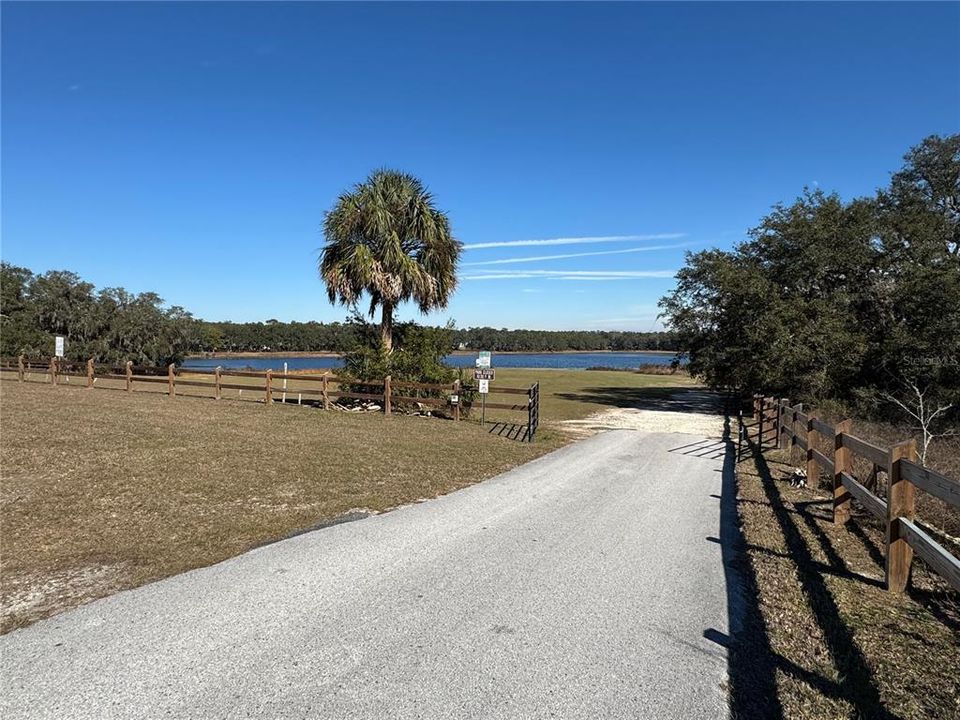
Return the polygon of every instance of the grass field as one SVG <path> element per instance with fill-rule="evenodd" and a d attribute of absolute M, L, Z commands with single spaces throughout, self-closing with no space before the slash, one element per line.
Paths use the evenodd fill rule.
<path fill-rule="evenodd" d="M 244 392 L 245 402 L 188 397 L 167 398 L 165 384 L 138 383 L 134 394 L 109 389 L 84 390 L 82 378 L 58 388 L 41 382 L 20 383 L 6 378 L 0 385 L 0 468 L 4 477 L 0 497 L 3 627 L 5 631 L 97 597 L 217 561 L 360 509 L 374 512 L 445 493 L 494 475 L 563 445 L 569 438 L 553 426 L 558 420 L 582 417 L 605 407 L 606 393 L 619 403 L 624 395 L 661 394 L 684 379 L 610 372 L 511 370 L 498 375 L 498 382 L 520 385 L 540 379 L 544 428 L 532 446 L 488 434 L 477 423 L 374 413 L 355 414 L 286 405 L 263 406 L 261 392 Z M 184 393 L 206 394 L 206 388 L 183 387 Z"/>

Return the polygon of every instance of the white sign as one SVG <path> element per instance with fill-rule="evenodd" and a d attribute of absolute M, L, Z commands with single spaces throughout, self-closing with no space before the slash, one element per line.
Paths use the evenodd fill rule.
<path fill-rule="evenodd" d="M 454 394 L 451 394 L 449 400 L 450 398 L 450 404 L 452 405 L 456 405 L 459 403 L 459 399 L 458 395 Z"/>
<path fill-rule="evenodd" d="M 481 368 L 491 368 L 491 355 L 490 351 L 480 351 L 478 357 L 476 361 L 476 367 Z"/>
<path fill-rule="evenodd" d="M 481 394 L 489 394 L 489 380 L 482 379 L 478 381 L 478 392 Z"/>
<path fill-rule="evenodd" d="M 64 350 L 65 338 L 62 336 L 56 336 L 55 343 L 55 356 L 59 358 L 64 358 Z"/>

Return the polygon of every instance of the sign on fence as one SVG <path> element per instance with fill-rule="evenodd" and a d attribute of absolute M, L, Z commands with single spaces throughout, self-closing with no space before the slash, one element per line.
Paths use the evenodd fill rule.
<path fill-rule="evenodd" d="M 481 381 L 483 380 L 490 381 L 495 380 L 495 370 L 491 368 L 476 368 L 474 375 L 475 380 Z"/>
<path fill-rule="evenodd" d="M 63 358 L 65 353 L 64 354 L 65 346 L 65 338 L 62 336 L 56 336 L 55 341 L 55 353 L 54 353 L 57 358 Z"/>

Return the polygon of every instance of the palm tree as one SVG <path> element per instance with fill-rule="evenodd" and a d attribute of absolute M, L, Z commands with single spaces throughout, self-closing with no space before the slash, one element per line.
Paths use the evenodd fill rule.
<path fill-rule="evenodd" d="M 392 350 L 393 313 L 399 303 L 410 300 L 416 302 L 421 312 L 444 308 L 456 287 L 456 268 L 462 244 L 453 237 L 447 215 L 434 207 L 433 199 L 420 180 L 409 174 L 383 169 L 373 172 L 367 179 L 339 197 L 334 207 L 326 213 L 323 227 L 326 243 L 319 261 L 319 273 L 325 283 L 330 301 L 354 306 L 365 291 L 369 295 L 371 317 L 381 307 L 381 338 L 386 351 Z"/>

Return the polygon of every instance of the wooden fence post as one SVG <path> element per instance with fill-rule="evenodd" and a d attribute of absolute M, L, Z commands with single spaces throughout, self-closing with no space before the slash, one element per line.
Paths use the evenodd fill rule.
<path fill-rule="evenodd" d="M 94 359 L 90 358 L 87 362 L 87 388 L 91 390 L 94 386 L 95 366 Z"/>
<path fill-rule="evenodd" d="M 49 370 L 50 377 L 52 386 L 57 384 L 57 357 L 52 357 L 50 361 Z"/>
<path fill-rule="evenodd" d="M 806 459 L 806 467 L 807 483 L 814 487 L 819 481 L 819 465 L 814 457 L 814 453 L 815 445 L 820 441 L 820 434 L 814 427 L 814 417 L 809 417 L 807 423 L 806 440 L 807 444 Z"/>
<path fill-rule="evenodd" d="M 775 417 L 773 418 L 775 433 L 775 447 L 780 449 L 781 427 L 781 406 L 782 398 L 774 398 L 776 413 Z"/>
<path fill-rule="evenodd" d="M 849 434 L 852 429 L 852 420 L 846 419 L 835 425 L 834 448 L 833 508 L 833 524 L 842 524 L 848 522 L 850 515 L 850 494 L 842 483 L 841 474 L 852 474 L 852 454 L 850 450 L 842 446 L 841 442 L 843 434 Z"/>
<path fill-rule="evenodd" d="M 324 410 L 330 410 L 330 405 L 328 393 L 328 373 L 324 372 L 322 376 L 322 394 L 323 404 Z"/>
<path fill-rule="evenodd" d="M 219 401 L 222 397 L 221 374 L 221 367 L 217 366 L 215 369 L 215 399 Z"/>
<path fill-rule="evenodd" d="M 18 379 L 21 383 L 25 381 L 25 356 L 22 354 L 18 356 Z"/>
<path fill-rule="evenodd" d="M 915 439 L 895 444 L 889 451 L 889 485 L 887 503 L 888 515 L 887 519 L 886 582 L 888 591 L 896 593 L 904 592 L 907 584 L 914 551 L 904 536 L 900 524 L 900 518 L 913 520 L 915 516 L 915 485 L 902 476 L 900 461 L 904 459 L 915 462 L 917 455 Z"/>
<path fill-rule="evenodd" d="M 798 423 L 799 421 L 798 414 L 803 412 L 803 403 L 799 403 L 791 409 L 791 422 L 790 427 L 792 431 L 789 446 L 791 463 L 793 459 L 793 449 L 797 444 Z"/>
<path fill-rule="evenodd" d="M 777 419 L 776 423 L 777 441 L 776 447 L 781 450 L 787 449 L 787 444 L 784 439 L 784 435 L 783 431 L 784 427 L 784 406 L 789 407 L 789 399 L 784 398 L 777 401 Z"/>
<path fill-rule="evenodd" d="M 391 414 L 391 376 L 387 375 L 384 380 L 384 412 L 387 416 Z"/>
<path fill-rule="evenodd" d="M 168 366 L 168 393 L 171 398 L 175 396 L 175 364 L 171 363 Z"/>
<path fill-rule="evenodd" d="M 461 401 L 460 392 L 460 380 L 458 379 L 453 382 L 453 393 L 457 398 L 457 403 L 453 406 L 454 418 L 455 422 L 460 420 L 460 405 Z"/>
<path fill-rule="evenodd" d="M 762 399 L 757 401 L 755 408 L 755 416 L 758 420 L 757 426 L 758 430 L 757 441 L 760 452 L 762 453 L 763 447 L 764 417 L 766 413 L 763 406 L 764 402 Z"/>
<path fill-rule="evenodd" d="M 126 392 L 132 392 L 132 382 L 133 378 L 132 367 L 132 361 L 127 360 L 125 367 L 126 379 Z"/>
<path fill-rule="evenodd" d="M 268 405 L 272 403 L 272 370 L 267 369 L 265 379 L 265 405 Z"/>

